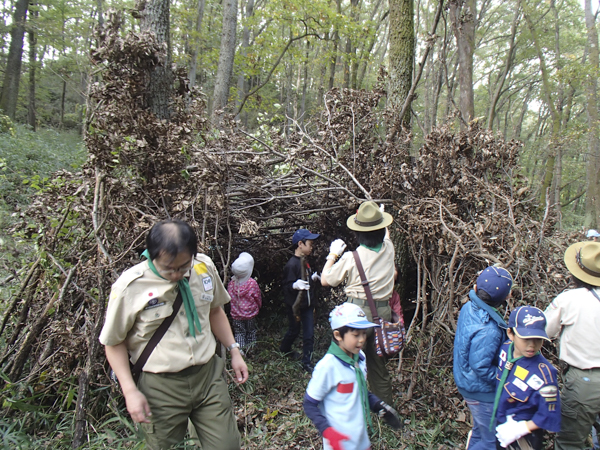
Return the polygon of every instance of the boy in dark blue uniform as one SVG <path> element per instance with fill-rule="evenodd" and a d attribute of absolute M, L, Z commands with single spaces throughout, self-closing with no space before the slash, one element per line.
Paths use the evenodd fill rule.
<path fill-rule="evenodd" d="M 544 314 L 540 309 L 530 306 L 521 306 L 512 311 L 509 320 L 507 333 L 510 339 L 501 346 L 499 357 L 499 365 L 497 373 L 497 388 L 494 407 L 498 425 L 496 429 L 497 449 L 506 448 L 516 450 L 541 450 L 543 446 L 543 429 L 554 432 L 560 431 L 561 414 L 559 393 L 557 383 L 556 370 L 540 352 L 544 340 L 550 341 L 545 331 L 546 321 Z"/>

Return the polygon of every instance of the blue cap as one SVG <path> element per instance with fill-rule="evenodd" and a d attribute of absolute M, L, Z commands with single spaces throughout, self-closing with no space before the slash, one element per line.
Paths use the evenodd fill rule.
<path fill-rule="evenodd" d="M 320 237 L 320 234 L 315 234 L 306 229 L 298 229 L 294 234 L 292 238 L 292 242 L 294 245 L 301 241 L 308 239 L 312 240 L 316 239 Z"/>
<path fill-rule="evenodd" d="M 493 303 L 500 303 L 508 297 L 513 283 L 512 277 L 506 269 L 499 267 L 490 266 L 483 270 L 477 279 L 476 283 L 477 287 L 477 290 L 482 290 L 489 294 Z"/>
<path fill-rule="evenodd" d="M 521 306 L 512 311 L 508 323 L 508 327 L 513 329 L 515 333 L 518 337 L 526 339 L 531 338 L 541 338 L 550 341 L 545 330 L 547 322 L 544 313 L 539 309 L 532 306 Z"/>

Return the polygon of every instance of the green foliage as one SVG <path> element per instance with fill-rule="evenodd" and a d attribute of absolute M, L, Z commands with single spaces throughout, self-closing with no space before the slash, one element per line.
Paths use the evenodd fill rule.
<path fill-rule="evenodd" d="M 0 137 L 0 202 L 13 208 L 20 204 L 28 203 L 28 196 L 44 188 L 50 181 L 51 174 L 60 169 L 76 170 L 85 162 L 86 153 L 79 135 L 69 132 L 60 132 L 47 128 L 43 128 L 34 133 L 28 127 L 17 125 L 13 129 L 15 134 L 3 133 Z"/>

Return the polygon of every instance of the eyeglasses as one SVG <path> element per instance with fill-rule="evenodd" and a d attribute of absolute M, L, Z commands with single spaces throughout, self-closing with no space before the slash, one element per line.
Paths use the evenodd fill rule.
<path fill-rule="evenodd" d="M 158 272 L 161 274 L 166 275 L 181 274 L 185 273 L 191 269 L 193 263 L 193 259 L 192 262 L 191 262 L 180 268 L 176 269 L 169 269 L 167 270 L 156 267 Z"/>

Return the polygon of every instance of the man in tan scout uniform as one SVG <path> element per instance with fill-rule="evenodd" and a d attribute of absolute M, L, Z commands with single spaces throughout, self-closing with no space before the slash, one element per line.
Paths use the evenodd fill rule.
<path fill-rule="evenodd" d="M 165 221 L 154 225 L 147 237 L 147 250 L 143 253 L 148 259 L 124 272 L 112 287 L 107 310 L 106 321 L 100 336 L 100 342 L 105 346 L 107 358 L 120 383 L 129 413 L 134 421 L 141 424 L 149 447 L 156 450 L 166 449 L 183 441 L 189 419 L 195 427 L 203 450 L 240 450 L 240 438 L 226 385 L 221 375 L 225 362 L 215 354 L 216 338 L 231 351 L 231 363 L 238 383 L 247 381 L 248 370 L 233 337 L 228 320 L 222 308 L 230 299 L 211 259 L 202 254 L 197 254 L 197 237 L 189 225 L 179 221 Z M 172 315 L 178 292 L 182 292 L 179 309 L 169 327 L 148 358 L 136 386 L 129 365 L 130 361 L 135 364 L 152 335 L 165 319 Z"/>
<path fill-rule="evenodd" d="M 545 311 L 547 321 L 546 332 L 550 338 L 558 337 L 560 341 L 559 359 L 568 365 L 562 375 L 564 385 L 561 394 L 562 406 L 561 410 L 562 424 L 555 443 L 555 450 L 577 450 L 587 448 L 586 441 L 590 433 L 592 425 L 600 411 L 600 251 L 600 242 L 579 242 L 570 246 L 565 252 L 564 259 L 576 288 L 568 290 L 558 295 Z"/>
<path fill-rule="evenodd" d="M 393 291 L 395 266 L 394 261 L 394 249 L 387 228 L 394 220 L 391 215 L 382 211 L 374 202 L 370 201 L 361 204 L 356 214 L 349 217 L 346 225 L 355 232 L 359 246 L 357 250 L 366 274 L 379 317 L 387 321 L 391 321 L 391 309 L 388 303 Z M 356 264 L 352 252 L 344 252 L 346 245 L 340 238 L 331 243 L 329 254 L 321 276 L 322 285 L 335 287 L 345 281 L 344 291 L 347 296 L 347 302 L 356 304 L 362 308 L 366 315 L 368 321 L 372 321 L 372 315 Z M 367 375 L 370 391 L 387 404 L 392 405 L 392 390 L 391 379 L 386 366 L 387 358 L 378 356 L 376 351 L 374 334 L 370 328 L 364 350 L 366 357 Z"/>

